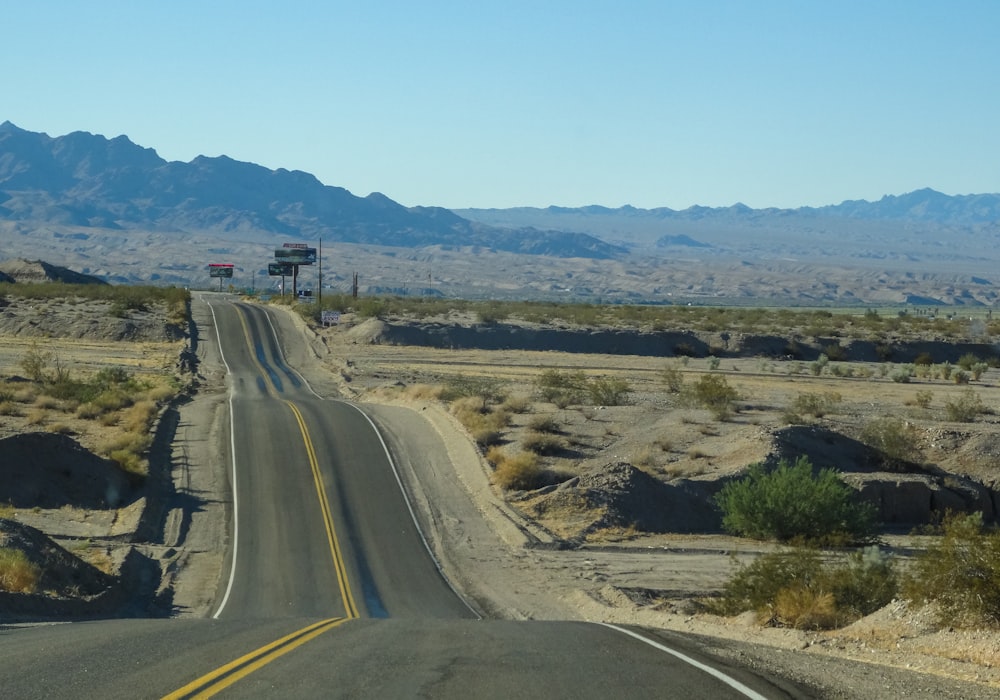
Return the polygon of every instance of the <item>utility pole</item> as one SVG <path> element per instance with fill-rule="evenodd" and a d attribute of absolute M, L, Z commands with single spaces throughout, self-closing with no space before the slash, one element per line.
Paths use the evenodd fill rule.
<path fill-rule="evenodd" d="M 322 290 L 323 286 L 322 263 L 322 239 L 320 236 L 319 240 L 318 263 L 318 293 L 317 304 L 320 309 L 322 308 Z"/>

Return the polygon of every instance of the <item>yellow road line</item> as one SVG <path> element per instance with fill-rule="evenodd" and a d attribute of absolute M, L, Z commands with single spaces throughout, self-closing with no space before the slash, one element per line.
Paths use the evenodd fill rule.
<path fill-rule="evenodd" d="M 276 398 L 279 397 L 278 391 L 271 378 L 270 374 L 265 369 L 257 356 L 246 319 L 244 311 L 237 305 L 233 303 L 233 307 L 236 311 L 242 325 L 246 342 L 253 362 L 259 370 L 261 376 L 266 384 L 268 394 Z"/>
<path fill-rule="evenodd" d="M 349 618 L 360 617 L 352 594 L 342 553 L 336 533 L 329 503 L 323 484 L 316 453 L 303 417 L 298 409 L 291 401 L 285 400 L 286 405 L 291 409 L 298 423 L 306 449 L 323 518 L 328 541 L 346 613 Z M 280 398 L 268 374 L 259 361 L 253 347 L 253 343 L 243 310 L 234 305 L 243 326 L 246 341 L 252 357 L 269 387 L 268 393 L 274 397 Z"/>
<path fill-rule="evenodd" d="M 212 696 L 269 663 L 325 632 L 359 616 L 333 521 L 328 499 L 324 488 L 315 449 L 303 416 L 297 407 L 290 401 L 284 401 L 293 413 L 299 426 L 307 453 L 322 514 L 329 547 L 347 617 L 328 619 L 306 627 L 247 654 L 207 674 L 165 697 L 165 700 L 178 700 L 182 698 L 207 698 Z M 269 395 L 278 399 L 277 390 L 256 355 L 248 325 L 243 311 L 235 306 L 242 325 L 251 356 L 265 380 Z"/>
<path fill-rule="evenodd" d="M 163 700 L 174 700 L 202 698 L 209 698 L 260 668 L 327 631 L 347 622 L 349 618 L 331 618 L 308 626 L 261 647 L 201 677 L 179 689 L 165 696 Z"/>
<path fill-rule="evenodd" d="M 337 576 L 346 612 L 349 618 L 355 618 L 359 616 L 350 586 L 341 550 L 335 529 L 329 503 L 323 483 L 316 454 L 307 427 L 299 409 L 290 401 L 284 401 L 292 411 L 299 425 L 306 448 L 326 528 L 327 537 Z"/>

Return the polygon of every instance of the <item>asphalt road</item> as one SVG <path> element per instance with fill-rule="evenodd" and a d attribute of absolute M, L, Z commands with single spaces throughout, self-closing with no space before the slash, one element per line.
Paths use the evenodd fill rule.
<path fill-rule="evenodd" d="M 618 697 L 699 698 L 770 698 L 807 696 L 783 681 L 724 666 L 678 636 L 594 624 L 484 620 L 452 590 L 429 553 L 405 499 L 390 453 L 360 406 L 319 397 L 283 359 L 274 325 L 263 307 L 231 302 L 220 296 L 211 301 L 220 346 L 229 373 L 232 520 L 227 570 L 211 620 L 110 620 L 0 630 L 0 695 L 13 698 L 90 697 L 260 697 L 595 698 Z"/>

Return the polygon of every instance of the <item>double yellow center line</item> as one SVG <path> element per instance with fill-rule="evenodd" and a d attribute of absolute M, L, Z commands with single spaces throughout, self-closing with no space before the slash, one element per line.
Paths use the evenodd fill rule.
<path fill-rule="evenodd" d="M 347 616 L 327 619 L 310 625 L 255 650 L 197 679 L 163 698 L 173 700 L 210 697 L 271 662 L 323 633 L 359 616 L 333 520 L 316 453 L 305 421 L 298 407 L 289 400 L 284 401 L 296 418 L 306 450 L 322 514 L 323 521 L 340 591 Z M 234 306 L 240 319 L 251 357 L 265 381 L 270 395 L 275 398 L 281 398 L 269 374 L 261 364 L 254 349 L 252 337 L 243 311 Z"/>
<path fill-rule="evenodd" d="M 351 618 L 331 618 L 308 626 L 257 649 L 199 678 L 185 686 L 165 696 L 163 700 L 190 700 L 211 697 L 262 667 L 323 633 L 348 621 Z"/>

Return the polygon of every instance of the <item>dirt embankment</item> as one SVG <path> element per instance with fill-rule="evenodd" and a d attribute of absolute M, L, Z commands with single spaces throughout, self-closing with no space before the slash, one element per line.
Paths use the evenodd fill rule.
<path fill-rule="evenodd" d="M 787 336 L 718 332 L 672 331 L 646 331 L 631 329 L 589 329 L 505 323 L 485 324 L 438 323 L 396 320 L 378 321 L 378 331 L 373 333 L 373 342 L 444 349 L 510 350 L 563 352 L 602 355 L 627 355 L 657 357 L 703 357 L 752 358 L 758 357 L 812 361 L 836 346 L 837 359 L 853 362 L 871 362 L 888 361 L 908 363 L 925 354 L 936 362 L 955 362 L 964 355 L 971 354 L 985 358 L 997 355 L 997 347 L 989 342 L 900 339 L 885 341 L 792 335 Z"/>

